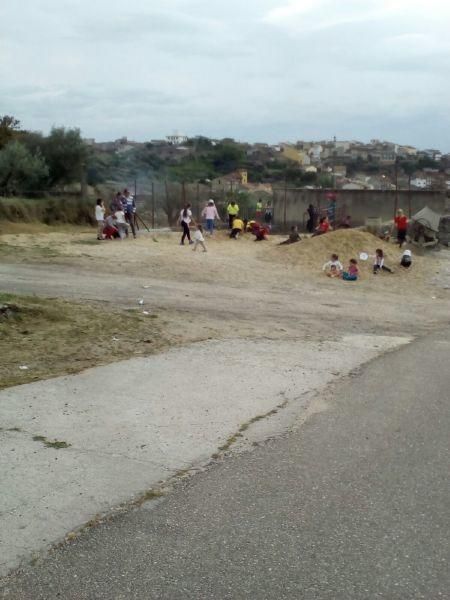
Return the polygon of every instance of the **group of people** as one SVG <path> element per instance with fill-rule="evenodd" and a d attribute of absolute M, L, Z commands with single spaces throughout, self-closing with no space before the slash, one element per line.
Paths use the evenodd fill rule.
<path fill-rule="evenodd" d="M 262 204 L 260 200 L 256 203 L 255 220 L 250 220 L 240 218 L 240 210 L 239 206 L 235 200 L 231 200 L 226 208 L 229 231 L 229 237 L 236 240 L 241 235 L 245 232 L 251 232 L 255 237 L 255 241 L 260 241 L 267 240 L 270 232 L 270 225 L 273 215 L 271 205 L 268 203 L 265 209 L 264 218 L 265 224 L 258 223 L 258 216 L 262 217 Z M 180 241 L 180 245 L 184 245 L 187 240 L 190 245 L 194 245 L 194 251 L 200 244 L 206 252 L 206 248 L 203 227 L 200 223 L 196 223 L 193 217 L 191 204 L 186 204 L 180 212 L 178 221 L 182 229 L 182 236 Z M 216 227 L 216 222 L 221 220 L 218 210 L 213 199 L 209 199 L 206 205 L 201 212 L 201 216 L 205 223 L 206 232 L 211 236 L 213 235 Z M 194 239 L 191 239 L 191 227 L 195 227 Z"/>
<path fill-rule="evenodd" d="M 104 240 L 121 239 L 128 237 L 130 228 L 134 239 L 136 236 L 137 222 L 136 207 L 136 203 L 134 198 L 128 190 L 126 189 L 122 192 L 117 192 L 109 206 L 109 211 L 106 210 L 103 200 L 98 197 L 95 209 L 95 216 L 97 223 L 97 240 Z"/>
<path fill-rule="evenodd" d="M 339 259 L 339 256 L 334 252 L 328 261 L 321 267 L 328 277 L 333 278 L 340 278 L 346 281 L 356 281 L 359 277 L 358 261 L 354 258 L 350 259 L 347 269 L 345 269 Z M 393 273 L 393 270 L 385 264 L 385 257 L 383 249 L 377 248 L 373 257 L 373 266 L 372 271 L 375 276 L 382 271 Z M 400 266 L 406 269 L 412 266 L 412 255 L 411 251 L 407 249 L 403 253 L 400 260 Z M 362 258 L 366 260 L 370 257 L 362 253 Z"/>

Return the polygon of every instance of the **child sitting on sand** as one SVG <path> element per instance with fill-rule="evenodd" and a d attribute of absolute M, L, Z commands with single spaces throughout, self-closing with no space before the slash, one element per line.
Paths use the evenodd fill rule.
<path fill-rule="evenodd" d="M 358 264 L 356 259 L 350 259 L 348 269 L 342 273 L 342 279 L 346 281 L 356 281 L 358 278 L 359 272 L 357 264 Z"/>
<path fill-rule="evenodd" d="M 340 277 L 343 270 L 343 266 L 339 260 L 338 254 L 332 253 L 330 260 L 323 265 L 323 271 L 326 271 L 326 275 L 329 277 Z"/>
<path fill-rule="evenodd" d="M 411 250 L 405 250 L 402 255 L 400 263 L 401 266 L 405 268 L 409 268 L 412 264 L 412 255 Z"/>
<path fill-rule="evenodd" d="M 392 269 L 391 269 L 384 264 L 384 253 L 382 249 L 378 248 L 376 251 L 375 258 L 373 266 L 373 274 L 377 274 L 381 270 L 391 273 L 393 272 Z"/>

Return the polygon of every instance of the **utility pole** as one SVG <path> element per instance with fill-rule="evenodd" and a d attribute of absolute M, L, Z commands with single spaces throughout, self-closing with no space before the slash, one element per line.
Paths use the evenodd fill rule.
<path fill-rule="evenodd" d="M 395 162 L 395 199 L 394 218 L 396 216 L 398 208 L 398 158 L 396 155 Z"/>
<path fill-rule="evenodd" d="M 152 181 L 151 193 L 152 195 L 152 229 L 155 229 L 155 194 L 154 181 Z"/>
<path fill-rule="evenodd" d="M 411 173 L 409 173 L 408 176 L 408 215 L 410 219 L 412 210 L 411 207 Z"/>

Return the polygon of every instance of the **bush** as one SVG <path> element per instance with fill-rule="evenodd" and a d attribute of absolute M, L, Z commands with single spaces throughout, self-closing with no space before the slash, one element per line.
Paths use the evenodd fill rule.
<path fill-rule="evenodd" d="M 94 224 L 95 220 L 94 215 L 94 202 L 77 198 L 47 198 L 34 200 L 28 199 L 17 198 L 0 199 L 0 220 L 15 222 L 25 222 L 40 221 L 48 225 L 57 224 L 70 224 L 79 225 Z"/>

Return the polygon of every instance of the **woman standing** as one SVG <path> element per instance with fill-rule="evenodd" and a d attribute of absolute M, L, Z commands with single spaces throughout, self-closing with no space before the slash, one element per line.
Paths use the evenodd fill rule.
<path fill-rule="evenodd" d="M 191 239 L 190 234 L 190 230 L 189 226 L 192 221 L 192 217 L 191 204 L 186 204 L 184 208 L 180 213 L 180 217 L 179 219 L 183 232 L 181 240 L 180 245 L 184 245 L 184 242 L 186 238 L 189 240 L 189 244 L 195 243 Z"/>
<path fill-rule="evenodd" d="M 96 206 L 95 213 L 98 229 L 97 230 L 97 240 L 103 240 L 103 234 L 105 214 L 105 208 L 102 199 L 98 198 Z"/>
<path fill-rule="evenodd" d="M 207 230 L 209 235 L 213 235 L 215 224 L 215 219 L 221 220 L 214 202 L 214 200 L 210 199 L 205 207 L 202 212 L 202 216 L 206 219 Z"/>

